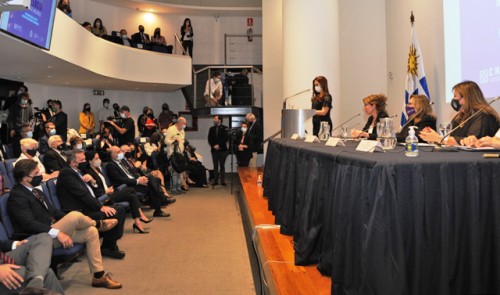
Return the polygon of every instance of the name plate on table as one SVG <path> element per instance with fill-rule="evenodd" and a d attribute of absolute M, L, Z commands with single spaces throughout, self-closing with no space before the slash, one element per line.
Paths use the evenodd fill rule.
<path fill-rule="evenodd" d="M 339 146 L 345 146 L 345 144 L 339 139 L 341 138 L 336 138 L 330 137 L 326 143 L 325 145 L 327 146 L 331 146 L 334 147 L 338 145 Z"/>
<path fill-rule="evenodd" d="M 295 135 L 294 133 L 291 137 L 292 140 L 300 140 L 300 138 L 301 140 L 300 135 L 295 133 Z"/>
<path fill-rule="evenodd" d="M 384 152 L 384 150 L 381 145 L 380 142 L 371 140 L 361 140 L 356 149 L 358 151 L 366 152 L 370 152 L 371 153 L 375 151 Z"/>
<path fill-rule="evenodd" d="M 312 135 L 307 135 L 309 136 L 306 136 L 305 142 L 311 143 L 315 142 L 318 143 L 320 142 L 318 138 L 316 136 Z"/>

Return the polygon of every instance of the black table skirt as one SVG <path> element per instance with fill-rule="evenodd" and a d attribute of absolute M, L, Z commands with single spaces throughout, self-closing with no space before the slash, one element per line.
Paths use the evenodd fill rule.
<path fill-rule="evenodd" d="M 453 153 L 431 153 L 429 147 L 421 148 L 419 158 L 406 158 L 402 146 L 388 153 L 363 153 L 355 151 L 355 143 L 350 143 L 345 147 L 331 147 L 278 138 L 269 142 L 264 173 L 264 193 L 269 199 L 269 206 L 281 227 L 281 233 L 294 236 L 295 260 L 296 265 L 317 264 L 322 274 L 332 275 L 332 294 L 450 294 L 500 293 L 500 159 L 482 159 L 482 153 L 463 152 Z"/>

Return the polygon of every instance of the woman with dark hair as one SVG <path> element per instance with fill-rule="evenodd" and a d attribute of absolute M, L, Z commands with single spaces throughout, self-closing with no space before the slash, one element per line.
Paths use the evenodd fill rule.
<path fill-rule="evenodd" d="M 186 18 L 183 23 L 181 27 L 181 41 L 185 51 L 189 54 L 190 57 L 193 57 L 193 35 L 194 35 L 192 26 L 191 22 L 189 18 Z"/>
<path fill-rule="evenodd" d="M 318 136 L 320 129 L 321 122 L 327 122 L 332 129 L 332 121 L 330 116 L 330 112 L 332 107 L 332 98 L 329 92 L 328 87 L 328 83 L 326 78 L 322 76 L 319 76 L 313 79 L 313 95 L 311 100 L 312 104 L 312 109 L 316 110 L 313 119 L 313 135 Z"/>
<path fill-rule="evenodd" d="M 423 130 L 429 128 L 436 130 L 436 118 L 433 112 L 432 107 L 427 96 L 423 95 L 412 95 L 410 98 L 406 107 L 406 112 L 408 116 L 408 122 L 401 131 L 396 134 L 397 138 L 399 142 L 404 142 L 408 135 L 408 131 L 410 126 L 416 126 L 418 130 Z M 423 142 L 423 141 L 418 134 L 419 142 Z"/>
<path fill-rule="evenodd" d="M 368 96 L 363 99 L 363 109 L 365 113 L 369 116 L 367 122 L 362 130 L 357 130 L 355 129 L 351 130 L 351 136 L 355 138 L 367 138 L 373 140 L 377 138 L 377 130 L 376 126 L 382 118 L 386 118 L 389 116 L 386 112 L 387 96 L 383 94 L 373 94 Z"/>
<path fill-rule="evenodd" d="M 186 182 L 191 185 L 198 187 L 208 188 L 207 181 L 206 170 L 207 170 L 204 166 L 198 159 L 195 152 L 195 148 L 193 147 L 186 141 L 185 144 L 184 155 L 187 161 L 187 178 Z"/>
<path fill-rule="evenodd" d="M 141 135 L 142 134 L 145 128 L 145 124 L 146 118 L 145 118 L 147 113 L 150 108 L 148 106 L 144 106 L 143 109 L 143 111 L 141 115 L 140 114 L 137 120 L 138 130 L 139 131 Z"/>
<path fill-rule="evenodd" d="M 154 43 L 158 45 L 167 46 L 166 39 L 161 34 L 161 30 L 158 26 L 155 30 L 153 35 L 151 39 L 151 43 Z"/>
<path fill-rule="evenodd" d="M 148 223 L 153 220 L 146 217 L 140 207 L 140 203 L 134 189 L 135 188 L 127 187 L 120 190 L 115 190 L 112 186 L 108 187 L 101 169 L 103 169 L 101 165 L 102 163 L 98 153 L 94 151 L 87 151 L 85 154 L 88 165 L 84 172 L 89 174 L 96 180 L 96 186 L 90 186 L 96 196 L 101 196 L 107 194 L 112 203 L 122 202 L 127 201 L 130 205 L 130 212 L 134 220 L 133 231 L 137 230 L 139 233 L 144 234 L 149 233 L 143 228 L 142 222 Z"/>
<path fill-rule="evenodd" d="M 154 116 L 153 110 L 149 107 L 143 119 L 144 121 L 144 128 L 142 134 L 143 137 L 150 137 L 157 131 L 158 125 L 157 120 Z"/>
<path fill-rule="evenodd" d="M 78 136 L 76 135 L 72 137 L 71 137 L 69 141 L 69 145 L 70 150 L 81 150 L 85 151 L 86 150 L 86 146 L 82 139 Z"/>
<path fill-rule="evenodd" d="M 452 120 L 452 129 L 463 124 L 463 125 L 452 133 L 447 139 L 445 145 L 459 145 L 464 138 L 474 135 L 477 138 L 488 136 L 494 136 L 499 127 L 499 115 L 486 101 L 482 92 L 478 85 L 472 81 L 465 81 L 453 86 L 453 92 L 454 96 L 451 102 L 451 106 L 457 113 Z M 427 129 L 420 131 L 419 135 L 422 139 L 428 142 L 444 142 L 443 137 L 433 130 Z M 476 116 L 465 123 L 464 122 L 480 109 L 481 113 Z"/>
<path fill-rule="evenodd" d="M 70 0 L 59 0 L 58 3 L 57 8 L 64 12 L 64 13 L 70 17 L 72 17 L 72 11 L 70 5 Z"/>
<path fill-rule="evenodd" d="M 79 117 L 80 124 L 79 133 L 81 134 L 85 133 L 86 134 L 90 137 L 93 135 L 95 126 L 95 119 L 94 115 L 91 111 L 91 107 L 89 103 L 85 103 Z"/>
<path fill-rule="evenodd" d="M 96 18 L 92 27 L 91 32 L 95 35 L 99 37 L 103 37 L 103 36 L 107 35 L 107 31 L 105 26 L 104 26 L 102 21 L 100 18 Z"/>

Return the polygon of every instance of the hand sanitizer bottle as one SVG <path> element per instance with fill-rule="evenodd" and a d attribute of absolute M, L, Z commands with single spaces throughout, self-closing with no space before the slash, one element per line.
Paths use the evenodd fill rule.
<path fill-rule="evenodd" d="M 409 134 L 406 138 L 405 143 L 405 155 L 408 157 L 418 157 L 418 139 L 415 134 L 415 130 L 418 127 L 414 126 L 410 126 L 409 129 Z"/>

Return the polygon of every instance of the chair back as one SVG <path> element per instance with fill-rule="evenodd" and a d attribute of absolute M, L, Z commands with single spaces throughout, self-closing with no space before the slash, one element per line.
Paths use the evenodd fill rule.
<path fill-rule="evenodd" d="M 8 210 L 7 205 L 9 197 L 9 193 L 6 193 L 0 197 L 0 217 L 4 228 L 8 238 L 10 239 L 13 235 L 14 231 L 12 223 L 8 214 Z"/>
<path fill-rule="evenodd" d="M 48 189 L 48 194 L 46 194 L 54 207 L 55 208 L 61 210 L 61 206 L 59 200 L 57 196 L 56 189 L 57 179 L 51 179 L 46 182 L 46 185 Z"/>
<path fill-rule="evenodd" d="M 15 159 L 8 159 L 5 161 L 6 171 L 7 169 L 7 174 L 10 179 L 10 180 L 14 186 L 16 183 L 16 182 L 14 178 L 13 172 L 14 166 L 14 162 L 15 162 L 18 160 L 14 158 Z"/>
<path fill-rule="evenodd" d="M 10 178 L 8 175 L 6 167 L 4 162 L 0 161 L 0 173 L 3 177 L 5 184 L 5 188 L 7 188 L 11 190 L 13 187 L 13 183 L 12 183 Z"/>

